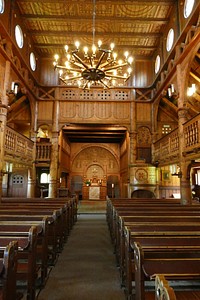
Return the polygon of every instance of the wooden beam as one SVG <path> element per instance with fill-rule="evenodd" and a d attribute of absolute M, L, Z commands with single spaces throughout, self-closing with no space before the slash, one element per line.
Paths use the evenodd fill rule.
<path fill-rule="evenodd" d="M 25 95 L 23 96 L 15 101 L 15 102 L 10 105 L 9 112 L 10 112 L 15 109 L 19 107 L 20 105 L 21 107 L 21 105 L 27 98 L 27 96 Z"/>
<path fill-rule="evenodd" d="M 178 112 L 178 107 L 171 102 L 165 97 L 162 97 L 162 101 L 168 106 L 177 112 Z"/>
<path fill-rule="evenodd" d="M 190 74 L 194 79 L 200 83 L 200 77 L 196 74 L 195 74 L 192 72 L 190 72 Z"/>

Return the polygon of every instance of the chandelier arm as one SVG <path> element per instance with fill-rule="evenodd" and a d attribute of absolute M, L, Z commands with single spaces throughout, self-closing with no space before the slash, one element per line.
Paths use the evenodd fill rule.
<path fill-rule="evenodd" d="M 104 69 L 104 72 L 112 70 L 117 69 L 121 67 L 123 67 L 127 65 L 127 63 L 122 63 L 124 64 L 116 65 L 112 66 Z"/>
<path fill-rule="evenodd" d="M 74 53 L 72 53 L 73 57 L 75 57 L 86 69 L 90 69 L 89 68 L 84 62 L 81 58 Z"/>
<path fill-rule="evenodd" d="M 112 59 L 109 61 L 105 61 L 107 62 L 103 63 L 98 67 L 103 68 L 104 68 L 104 67 L 109 65 L 114 62 L 113 61 Z"/>
<path fill-rule="evenodd" d="M 84 84 L 83 89 L 86 89 L 87 86 L 89 81 L 86 81 L 85 86 Z"/>
<path fill-rule="evenodd" d="M 80 69 L 78 69 L 70 68 L 70 69 L 66 67 L 62 66 L 56 66 L 58 67 L 54 67 L 57 69 L 71 71 L 69 72 L 73 71 L 76 72 L 80 72 Z"/>
<path fill-rule="evenodd" d="M 69 81 L 69 80 L 73 80 L 81 78 L 82 76 L 81 75 L 79 76 L 69 77 L 68 79 L 64 79 L 61 77 L 58 78 L 65 83 Z"/>
<path fill-rule="evenodd" d="M 105 55 L 105 52 L 103 52 L 100 57 L 97 63 L 96 68 L 97 70 L 99 66 L 100 66 L 101 62 L 103 59 Z"/>
<path fill-rule="evenodd" d="M 128 82 L 126 81 L 130 78 L 130 74 L 125 80 L 124 82 Z"/>
<path fill-rule="evenodd" d="M 110 89 L 110 86 L 109 86 L 101 80 L 100 79 L 100 83 L 107 88 Z"/>
<path fill-rule="evenodd" d="M 126 80 L 127 78 L 123 76 L 118 75 L 106 74 L 105 73 L 105 77 L 108 78 L 121 79 L 122 79 Z"/>
<path fill-rule="evenodd" d="M 84 68 L 83 67 L 83 65 L 78 63 L 79 62 L 69 62 L 72 64 L 80 68 L 79 71 L 82 71 L 80 69 Z"/>

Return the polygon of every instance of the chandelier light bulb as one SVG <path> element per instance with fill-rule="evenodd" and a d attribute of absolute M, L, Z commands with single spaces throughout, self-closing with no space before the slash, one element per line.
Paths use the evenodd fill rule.
<path fill-rule="evenodd" d="M 124 54 L 125 58 L 127 59 L 129 54 L 127 50 Z"/>
<path fill-rule="evenodd" d="M 83 52 L 84 50 L 84 55 L 87 56 L 88 52 L 88 47 L 84 47 Z"/>
<path fill-rule="evenodd" d="M 100 39 L 98 42 L 98 47 L 100 48 L 102 45 L 102 41 Z"/>
<path fill-rule="evenodd" d="M 116 44 L 112 43 L 110 45 L 111 51 L 114 49 L 115 45 Z"/>
<path fill-rule="evenodd" d="M 67 56 L 67 60 L 70 61 L 71 57 L 71 56 L 68 52 Z"/>
<path fill-rule="evenodd" d="M 64 47 L 66 52 L 68 52 L 69 48 L 68 45 L 64 45 L 66 46 Z"/>
<path fill-rule="evenodd" d="M 128 68 L 128 71 L 127 69 L 129 76 L 131 74 L 132 70 L 132 68 Z"/>
<path fill-rule="evenodd" d="M 59 55 L 57 54 L 55 54 L 54 57 L 57 62 L 59 58 Z"/>
<path fill-rule="evenodd" d="M 65 61 L 65 64 L 66 68 L 70 68 L 70 64 L 69 61 Z"/>
<path fill-rule="evenodd" d="M 60 78 L 62 76 L 63 72 L 63 70 L 59 70 L 59 72 Z"/>
<path fill-rule="evenodd" d="M 80 43 L 79 41 L 76 41 L 75 44 L 77 51 L 79 49 Z"/>
<path fill-rule="evenodd" d="M 133 63 L 133 57 L 128 57 L 128 63 L 131 64 Z"/>
<path fill-rule="evenodd" d="M 93 44 L 92 49 L 93 55 L 97 54 L 96 53 L 96 46 L 94 45 Z"/>
<path fill-rule="evenodd" d="M 113 57 L 114 61 L 116 61 L 117 55 L 116 51 L 114 54 L 113 52 Z"/>

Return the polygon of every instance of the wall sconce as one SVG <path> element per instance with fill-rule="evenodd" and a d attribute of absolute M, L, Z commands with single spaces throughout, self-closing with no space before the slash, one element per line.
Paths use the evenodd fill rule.
<path fill-rule="evenodd" d="M 167 90 L 169 98 L 170 98 L 174 95 L 176 94 L 175 91 L 175 89 L 174 84 L 171 84 L 168 88 Z"/>
<path fill-rule="evenodd" d="M 12 163 L 6 162 L 5 168 L 3 169 L 1 173 L 4 175 L 4 174 L 8 174 L 12 173 L 13 169 L 13 164 Z"/>
<path fill-rule="evenodd" d="M 189 97 L 193 95 L 196 91 L 196 85 L 194 84 L 192 84 L 192 86 L 187 88 L 187 94 Z"/>
<path fill-rule="evenodd" d="M 179 166 L 177 166 L 176 169 L 176 171 L 170 175 L 174 176 L 177 176 L 178 178 L 182 178 L 182 173 Z"/>
<path fill-rule="evenodd" d="M 14 82 L 12 82 L 10 91 L 8 91 L 8 94 L 12 94 L 17 95 L 19 86 L 18 83 Z"/>

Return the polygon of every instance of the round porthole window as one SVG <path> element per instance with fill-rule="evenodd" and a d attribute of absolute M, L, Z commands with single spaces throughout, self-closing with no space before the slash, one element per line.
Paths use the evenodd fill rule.
<path fill-rule="evenodd" d="M 15 39 L 17 44 L 19 48 L 22 48 L 23 46 L 24 41 L 23 37 L 23 33 L 21 27 L 18 25 L 16 25 L 15 30 Z"/>
<path fill-rule="evenodd" d="M 174 30 L 171 28 L 168 33 L 167 38 L 166 44 L 166 48 L 168 52 L 171 50 L 174 42 Z"/>
<path fill-rule="evenodd" d="M 157 74 L 160 68 L 160 55 L 157 55 L 155 62 L 155 73 Z"/>
<path fill-rule="evenodd" d="M 193 9 L 195 0 L 185 0 L 184 7 L 184 17 L 187 18 L 189 17 Z"/>
<path fill-rule="evenodd" d="M 5 0 L 0 0 L 0 14 L 4 13 L 4 7 L 5 9 L 4 1 Z"/>
<path fill-rule="evenodd" d="M 30 55 L 30 64 L 32 71 L 35 71 L 36 69 L 36 60 L 35 56 L 33 52 L 31 52 Z"/>

